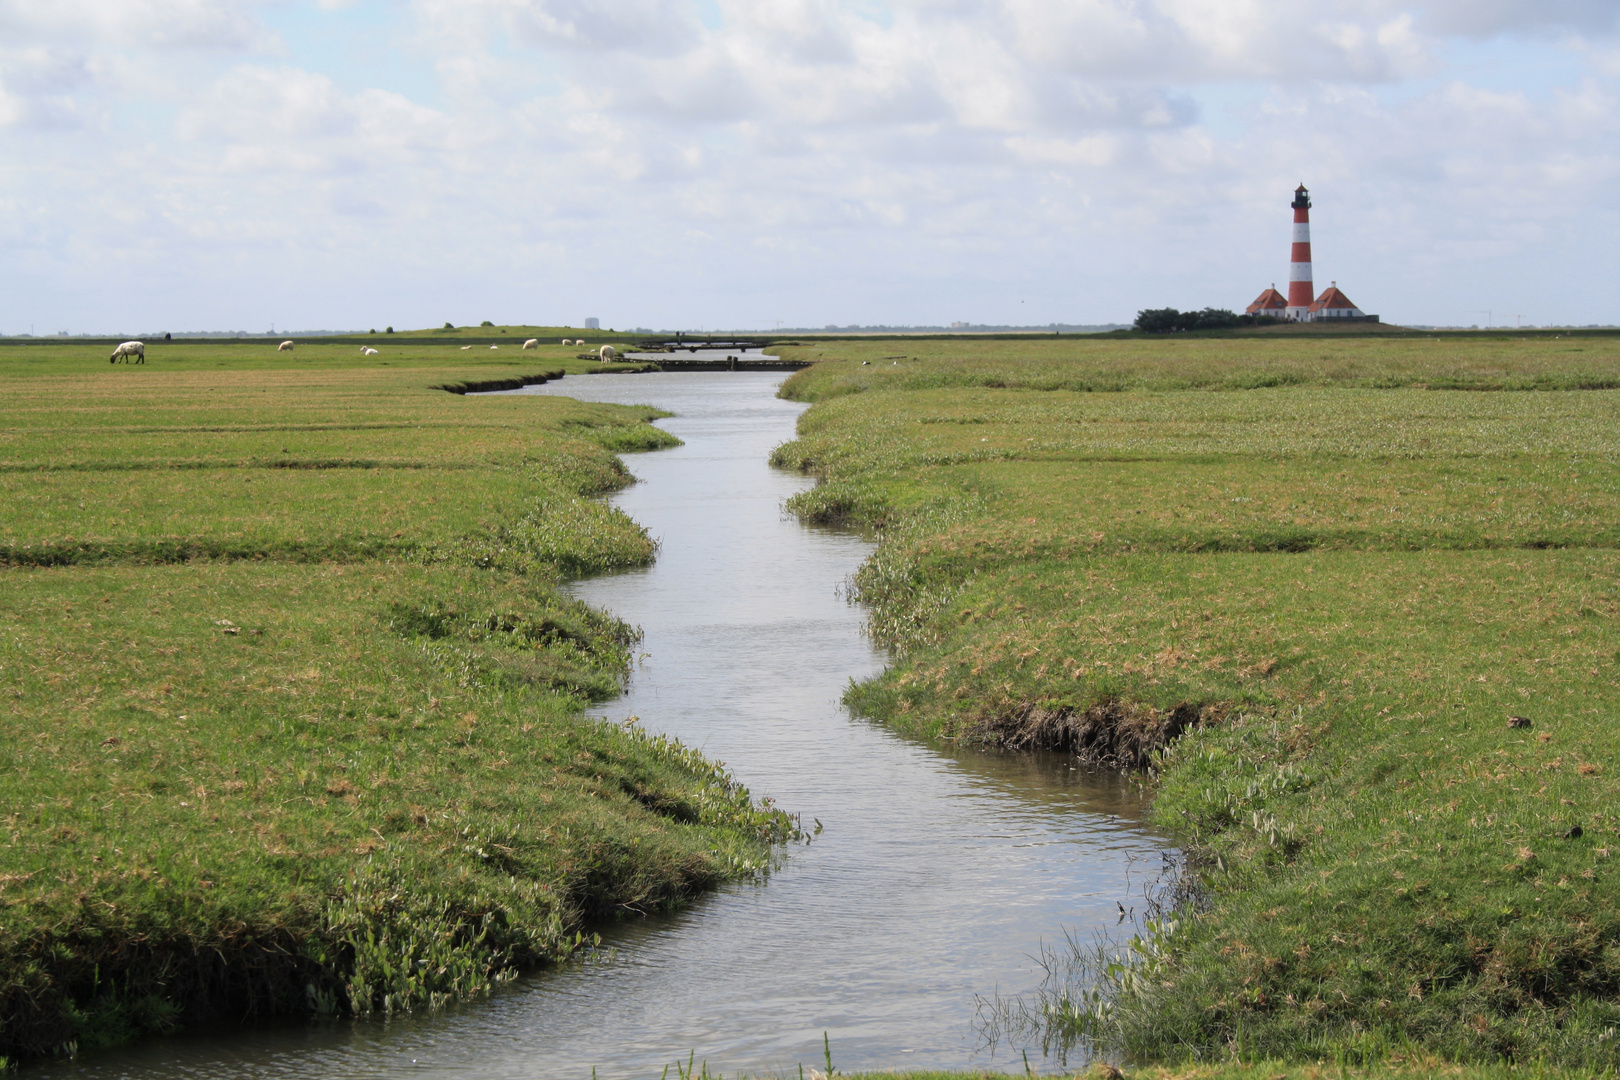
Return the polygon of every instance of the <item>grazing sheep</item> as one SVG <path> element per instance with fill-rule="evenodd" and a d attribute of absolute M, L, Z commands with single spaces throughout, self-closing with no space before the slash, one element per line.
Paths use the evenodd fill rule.
<path fill-rule="evenodd" d="M 294 347 L 294 342 L 291 340 L 287 340 L 281 342 L 278 346 L 278 352 L 285 351 L 293 351 Z"/>
<path fill-rule="evenodd" d="M 469 350 L 472 346 L 468 345 L 469 346 L 464 346 L 460 347 L 460 351 L 465 351 Z"/>
<path fill-rule="evenodd" d="M 585 346 L 586 344 L 585 339 L 575 339 L 575 346 Z"/>
<path fill-rule="evenodd" d="M 616 359 L 618 354 L 614 347 L 609 345 L 605 345 L 600 348 L 599 355 L 600 361 L 605 363 L 610 362 Z"/>
<path fill-rule="evenodd" d="M 571 339 L 567 338 L 561 339 L 561 344 L 565 346 L 569 346 L 573 343 Z"/>
<path fill-rule="evenodd" d="M 379 355 L 378 350 L 370 347 L 362 347 L 362 355 L 371 356 Z"/>
<path fill-rule="evenodd" d="M 140 341 L 127 341 L 118 345 L 110 357 L 110 363 L 116 363 L 120 358 L 124 358 L 126 363 L 145 363 L 144 343 Z M 131 360 L 132 357 L 138 357 L 138 360 Z"/>
<path fill-rule="evenodd" d="M 497 345 L 493 345 L 493 344 L 488 348 L 491 350 L 498 350 L 499 346 Z"/>
<path fill-rule="evenodd" d="M 525 350 L 532 349 L 537 349 L 539 344 L 538 339 L 527 339 L 520 348 Z"/>

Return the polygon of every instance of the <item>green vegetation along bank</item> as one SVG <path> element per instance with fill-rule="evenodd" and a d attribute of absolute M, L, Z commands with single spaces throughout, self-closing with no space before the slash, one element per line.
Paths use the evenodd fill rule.
<path fill-rule="evenodd" d="M 306 344 L 278 355 L 274 342 L 149 342 L 146 365 L 109 365 L 105 346 L 0 343 L 0 742 L 0 1053 L 15 1058 L 107 1044 L 212 1016 L 400 1011 L 479 993 L 524 966 L 569 955 L 596 915 L 666 907 L 721 879 L 760 872 L 792 823 L 758 806 L 725 772 L 675 742 L 580 718 L 581 704 L 615 694 L 630 662 L 635 630 L 558 592 L 562 578 L 648 563 L 656 547 L 637 524 L 591 497 L 629 480 L 615 452 L 673 445 L 649 411 L 545 397 L 470 398 L 437 389 L 600 369 L 557 344 L 525 352 L 410 343 L 399 334 L 367 358 L 351 343 Z"/>
<path fill-rule="evenodd" d="M 876 635 L 900 649 L 900 662 L 848 694 L 855 708 L 908 732 L 984 745 L 1065 747 L 1100 765 L 1149 765 L 1158 784 L 1154 815 L 1193 851 L 1198 896 L 1138 940 L 1076 957 L 1084 976 L 1040 1001 L 1053 1033 L 1135 1061 L 1385 1062 L 1414 1054 L 1465 1063 L 1531 1062 L 1593 1072 L 1620 1063 L 1620 683 L 1620 336 L 1382 336 L 819 343 L 783 353 L 823 361 L 789 380 L 783 394 L 816 403 L 774 458 L 824 480 L 791 504 L 803 516 L 879 527 L 881 545 L 856 578 Z"/>
<path fill-rule="evenodd" d="M 1389 1062 L 1367 1067 L 1332 1064 L 1306 1064 L 1270 1059 L 1239 1063 L 1164 1065 L 1124 1068 L 1102 1062 L 1074 1072 L 1038 1073 L 1032 1066 L 1023 1076 L 1069 1077 L 1073 1080 L 1586 1080 L 1592 1073 L 1536 1065 L 1516 1067 L 1510 1064 L 1461 1066 L 1417 1053 Z M 804 1074 L 812 1080 L 834 1077 L 849 1080 L 986 1080 L 1004 1073 L 932 1071 L 926 1072 L 830 1073 L 814 1068 Z M 724 1080 L 721 1074 L 708 1072 L 707 1064 L 676 1062 L 677 1071 L 667 1075 L 665 1080 Z M 770 1080 L 769 1076 L 755 1076 L 751 1080 Z M 1016 1063 L 1012 1074 L 1021 1072 Z"/>

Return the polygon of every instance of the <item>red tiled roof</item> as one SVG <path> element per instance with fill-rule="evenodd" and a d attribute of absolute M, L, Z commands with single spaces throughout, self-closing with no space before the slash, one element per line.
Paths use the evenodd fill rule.
<path fill-rule="evenodd" d="M 1274 288 L 1269 288 L 1261 293 L 1259 297 L 1246 308 L 1246 312 L 1251 314 L 1275 309 L 1279 310 L 1287 307 L 1287 299 Z"/>
<path fill-rule="evenodd" d="M 1336 287 L 1329 287 L 1312 304 L 1309 310 L 1313 312 L 1327 308 L 1338 309 L 1353 309 L 1357 306 L 1341 291 Z"/>

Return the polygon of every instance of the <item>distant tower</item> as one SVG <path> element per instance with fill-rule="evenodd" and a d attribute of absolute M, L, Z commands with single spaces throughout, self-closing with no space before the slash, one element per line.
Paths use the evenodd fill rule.
<path fill-rule="evenodd" d="M 1309 223 L 1309 209 L 1311 205 L 1307 188 L 1302 184 L 1296 189 L 1294 199 L 1291 205 L 1294 211 L 1289 290 L 1285 319 L 1302 321 L 1311 318 L 1310 310 L 1314 300 L 1314 295 Z"/>

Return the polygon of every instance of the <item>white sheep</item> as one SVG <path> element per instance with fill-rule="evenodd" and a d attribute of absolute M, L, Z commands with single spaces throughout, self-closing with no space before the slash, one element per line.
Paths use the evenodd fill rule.
<path fill-rule="evenodd" d="M 370 347 L 362 347 L 362 355 L 367 356 L 372 356 L 379 355 L 379 351 L 374 348 Z"/>
<path fill-rule="evenodd" d="M 278 346 L 278 352 L 287 351 L 293 351 L 294 347 L 294 342 L 291 340 L 284 340 Z"/>
<path fill-rule="evenodd" d="M 110 363 L 116 363 L 120 358 L 124 358 L 126 363 L 145 363 L 144 343 L 140 341 L 127 341 L 118 345 L 110 357 Z M 131 360 L 130 357 L 138 357 L 138 360 Z"/>
<path fill-rule="evenodd" d="M 498 350 L 499 346 L 493 344 L 488 348 L 491 350 Z"/>
<path fill-rule="evenodd" d="M 469 350 L 473 346 L 469 345 L 460 347 L 460 351 L 465 351 Z"/>
<path fill-rule="evenodd" d="M 528 339 L 522 344 L 521 348 L 525 350 L 532 349 L 537 349 L 539 344 L 538 339 Z"/>
<path fill-rule="evenodd" d="M 585 339 L 575 339 L 575 346 L 585 346 L 586 342 Z"/>
<path fill-rule="evenodd" d="M 611 345 L 605 345 L 600 348 L 599 355 L 600 361 L 605 363 L 613 361 L 617 356 L 616 350 Z"/>
<path fill-rule="evenodd" d="M 568 338 L 564 338 L 560 340 L 562 345 L 567 346 L 573 344 L 572 340 Z"/>

